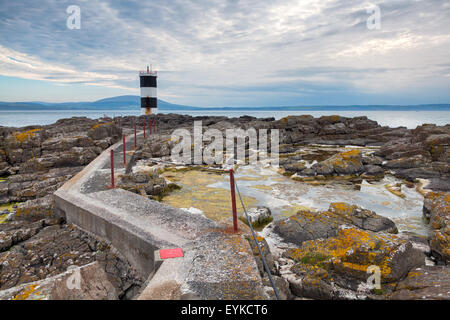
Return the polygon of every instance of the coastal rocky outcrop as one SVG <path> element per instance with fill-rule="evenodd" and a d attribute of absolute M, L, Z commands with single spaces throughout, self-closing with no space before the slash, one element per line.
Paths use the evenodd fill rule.
<path fill-rule="evenodd" d="M 438 284 L 438 274 L 442 273 L 442 281 L 446 281 L 449 272 L 448 265 L 442 268 L 426 265 L 426 260 L 432 258 L 433 241 L 440 240 L 438 249 L 448 248 L 448 244 L 442 243 L 442 234 L 435 235 L 428 246 L 427 240 L 398 233 L 395 224 L 389 219 L 379 216 L 375 212 L 344 203 L 332 203 L 327 211 L 321 212 L 300 211 L 294 216 L 273 222 L 263 230 L 264 241 L 271 252 L 270 257 L 275 269 L 275 274 L 285 279 L 289 284 L 290 293 L 296 297 L 318 299 L 449 299 L 448 283 Z M 442 210 L 444 198 L 435 196 L 427 207 L 436 215 L 435 209 Z M 375 271 L 380 277 L 380 288 L 374 287 L 374 283 L 367 281 Z M 416 292 L 407 292 L 416 288 Z"/>
<path fill-rule="evenodd" d="M 320 212 L 300 211 L 291 217 L 273 222 L 273 232 L 275 233 L 286 242 L 292 243 L 296 245 L 300 245 L 305 241 L 336 236 L 340 226 L 345 224 L 354 226 L 362 229 L 376 232 L 381 231 L 392 233 L 396 233 L 397 229 L 394 222 L 387 218 L 379 215 L 372 211 L 344 203 L 332 203 L 327 211 Z"/>
<path fill-rule="evenodd" d="M 119 252 L 104 240 L 95 238 L 72 225 L 66 224 L 63 220 L 53 213 L 53 205 L 49 196 L 42 199 L 30 200 L 18 206 L 13 220 L 7 223 L 0 224 L 0 291 L 58 276 L 71 268 L 81 267 L 94 262 L 98 264 L 116 293 L 116 298 L 130 298 L 135 294 L 143 280 L 139 278 L 131 265 L 123 258 Z M 26 286 L 21 288 L 26 291 Z"/>
<path fill-rule="evenodd" d="M 423 211 L 426 218 L 429 222 L 431 233 L 430 245 L 433 255 L 435 255 L 438 261 L 441 261 L 446 264 L 450 264 L 450 193 L 430 193 L 425 196 Z"/>
<path fill-rule="evenodd" d="M 332 203 L 327 211 L 315 212 L 302 210 L 289 218 L 274 221 L 260 233 L 265 237 L 259 239 L 265 257 L 284 298 L 343 299 L 417 299 L 421 290 L 431 292 L 423 295 L 430 299 L 448 297 L 448 291 L 444 284 L 441 288 L 433 287 L 433 281 L 439 272 L 448 273 L 448 269 L 424 264 L 445 263 L 446 234 L 447 222 L 442 223 L 442 214 L 434 213 L 434 223 L 430 222 L 430 227 L 435 226 L 434 237 L 429 240 L 398 233 L 394 222 L 369 210 L 345 203 Z M 222 130 L 233 128 L 280 129 L 280 172 L 296 180 L 311 183 L 346 182 L 358 185 L 362 180 L 378 181 L 391 174 L 401 179 L 399 183 L 386 183 L 385 188 L 403 199 L 402 186 L 424 188 L 431 190 L 448 191 L 449 174 L 448 139 L 450 135 L 450 126 L 425 125 L 415 129 L 383 127 L 365 117 L 348 118 L 337 116 L 328 116 L 317 118 L 306 116 L 291 116 L 275 121 L 271 119 L 258 119 L 250 117 L 230 118 L 213 117 L 207 120 L 203 117 L 190 118 L 183 116 L 184 121 L 176 126 L 191 130 L 194 121 L 202 120 L 205 130 L 211 128 Z M 140 159 L 168 158 L 171 141 L 167 134 L 163 139 L 159 137 L 162 147 L 153 141 L 137 153 Z M 379 268 L 381 276 L 381 289 L 375 289 L 368 284 L 369 271 L 374 272 Z M 270 285 L 255 245 L 248 241 L 253 248 L 256 261 L 269 291 Z M 409 285 L 422 288 L 415 294 L 405 295 L 405 290 Z M 416 268 L 432 271 L 433 277 L 424 271 L 417 279 L 415 272 Z M 429 216 L 431 211 L 436 212 L 431 205 L 425 205 Z M 171 115 L 166 115 L 159 120 L 163 123 Z M 428 179 L 428 184 L 423 185 L 423 181 L 417 179 Z"/>
<path fill-rule="evenodd" d="M 360 117 L 348 118 L 335 115 L 331 116 L 323 116 L 319 118 L 315 118 L 309 115 L 303 115 L 301 116 L 289 116 L 274 122 L 275 127 L 283 130 L 282 140 L 281 143 L 290 144 L 296 144 L 343 145 L 366 146 L 379 146 L 394 138 L 404 136 L 409 130 L 406 128 L 392 128 L 379 126 L 376 121 L 370 120 L 364 116 Z"/>
<path fill-rule="evenodd" d="M 385 172 L 381 166 L 382 159 L 376 157 L 363 155 L 362 151 L 358 149 L 354 149 L 338 153 L 326 159 L 315 163 L 311 167 L 306 167 L 304 162 L 290 163 L 284 164 L 283 169 L 287 172 L 293 173 L 292 170 L 294 168 L 295 175 L 291 176 L 294 180 L 303 181 L 311 181 L 311 177 L 316 180 L 332 179 L 339 180 L 360 181 L 361 179 L 372 180 L 379 180 L 383 178 L 385 174 Z"/>
<path fill-rule="evenodd" d="M 94 159 L 105 149 L 117 141 L 121 136 L 121 129 L 112 122 L 106 119 L 101 121 L 84 118 L 59 119 L 55 124 L 44 126 L 33 126 L 22 128 L 0 128 L 0 176 L 4 177 L 0 182 L 0 204 L 24 201 L 39 198 L 52 193 L 58 189 L 61 185 Z"/>
<path fill-rule="evenodd" d="M 326 180 L 359 182 L 363 179 L 369 181 L 382 179 L 386 174 L 393 174 L 399 178 L 414 182 L 418 179 L 429 179 L 428 189 L 439 191 L 450 191 L 449 151 L 448 146 L 450 134 L 450 126 L 422 125 L 413 130 L 403 127 L 393 128 L 382 126 L 364 116 L 351 118 L 336 116 L 324 116 L 317 118 L 308 115 L 290 116 L 277 120 L 270 118 L 259 119 L 251 116 L 244 116 L 236 118 L 200 116 L 196 117 L 172 114 L 160 114 L 158 118 L 158 133 L 137 150 L 133 160 L 169 157 L 171 148 L 174 144 L 170 136 L 171 132 L 176 129 L 186 129 L 192 132 L 194 121 L 201 121 L 204 130 L 211 129 L 219 129 L 225 137 L 225 129 L 239 128 L 246 130 L 251 128 L 260 129 L 267 129 L 270 136 L 270 129 L 278 129 L 280 140 L 279 150 L 281 173 L 292 177 L 296 180 L 308 182 L 312 181 L 322 183 Z M 120 121 L 122 126 L 131 129 L 136 124 L 140 129 L 150 118 L 122 117 Z M 249 144 L 246 140 L 246 155 L 248 156 Z M 329 146 L 334 148 L 317 148 L 317 146 Z"/>
<path fill-rule="evenodd" d="M 370 210 L 342 202 L 331 203 L 328 210 L 317 212 L 301 210 L 291 217 L 274 221 L 265 228 L 258 239 L 282 297 L 288 299 L 449 299 L 448 277 L 449 245 L 448 209 L 450 185 L 449 156 L 450 126 L 423 125 L 413 129 L 384 127 L 366 117 L 325 116 L 316 118 L 309 115 L 259 119 L 248 116 L 235 118 L 163 114 L 158 116 L 158 134 L 147 138 L 133 153 L 125 172 L 118 175 L 117 187 L 160 201 L 165 194 L 179 187 L 165 179 L 162 174 L 175 142 L 171 138 L 172 130 L 182 128 L 192 131 L 194 121 L 202 121 L 204 130 L 213 128 L 224 132 L 231 128 L 280 130 L 280 173 L 299 181 L 315 184 L 328 183 L 345 183 L 357 188 L 363 179 L 370 182 L 394 176 L 400 179 L 384 186 L 394 194 L 403 197 L 402 186 L 415 187 L 425 195 L 424 216 L 428 219 L 431 235 L 429 240 L 397 233 L 397 228 L 393 221 Z M 24 298 L 43 297 L 67 299 L 71 298 L 126 299 L 134 297 L 144 280 L 138 277 L 130 264 L 110 244 L 66 223 L 55 215 L 51 194 L 125 134 L 132 134 L 135 125 L 140 128 L 155 116 L 128 117 L 93 120 L 85 118 L 63 119 L 52 125 L 17 128 L 0 127 L 0 204 L 8 204 L 9 212 L 0 212 L 0 294 L 0 298 Z M 102 290 L 90 285 L 71 295 L 59 283 L 65 282 L 70 275 L 69 269 L 77 269 L 89 279 L 103 285 Z M 271 208 L 255 208 L 249 210 L 251 220 L 260 226 L 272 220 Z M 268 296 L 274 297 L 258 251 L 252 239 L 248 238 Z M 380 271 L 381 289 L 375 289 L 366 281 L 371 274 Z M 150 162 L 160 165 L 161 170 L 146 170 Z M 246 140 L 246 156 L 250 147 Z M 203 163 L 204 170 L 212 170 Z"/>
<path fill-rule="evenodd" d="M 131 298 L 142 282 L 125 259 L 113 248 L 103 240 L 96 239 L 66 222 L 54 214 L 52 193 L 121 137 L 122 129 L 109 119 L 93 120 L 86 118 L 61 119 L 54 124 L 45 126 L 33 126 L 22 128 L 0 128 L 0 204 L 9 204 L 8 209 L 0 213 L 0 217 L 5 217 L 0 222 L 0 289 L 2 293 L 22 286 L 22 292 L 18 297 L 29 291 L 28 284 L 33 287 L 35 282 L 56 284 L 50 280 L 57 278 L 69 268 L 83 267 L 94 262 L 101 268 L 116 292 L 116 298 Z M 52 298 L 65 297 L 53 292 Z M 93 297 L 90 292 L 86 297 Z"/>
<path fill-rule="evenodd" d="M 362 230 L 354 227 L 340 226 L 335 237 L 322 238 L 303 242 L 300 247 L 290 249 L 283 253 L 286 264 L 280 267 L 280 273 L 288 280 L 292 292 L 297 296 L 318 299 L 364 299 L 369 298 L 376 299 L 377 295 L 388 296 L 393 290 L 398 282 L 408 275 L 413 268 L 424 265 L 424 254 L 416 249 L 411 242 L 393 235 Z M 380 291 L 375 290 L 367 284 L 368 272 L 379 271 L 381 287 Z"/>
<path fill-rule="evenodd" d="M 385 143 L 375 154 L 385 159 L 384 167 L 390 170 L 398 177 L 412 181 L 414 181 L 418 178 L 430 179 L 430 182 L 427 188 L 437 191 L 450 191 L 450 169 L 449 165 L 450 157 L 450 151 L 449 147 L 450 141 L 450 125 L 440 126 L 426 124 L 416 128 L 400 139 L 396 139 Z"/>

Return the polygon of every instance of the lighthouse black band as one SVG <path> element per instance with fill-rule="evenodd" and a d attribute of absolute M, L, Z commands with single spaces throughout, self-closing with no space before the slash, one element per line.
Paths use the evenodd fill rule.
<path fill-rule="evenodd" d="M 156 76 L 140 76 L 140 87 L 157 87 L 157 83 Z"/>
<path fill-rule="evenodd" d="M 141 108 L 157 108 L 157 98 L 151 97 L 142 97 L 141 100 Z"/>

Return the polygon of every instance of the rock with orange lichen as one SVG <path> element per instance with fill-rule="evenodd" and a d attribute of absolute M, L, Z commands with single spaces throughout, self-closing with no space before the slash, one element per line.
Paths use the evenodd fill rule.
<path fill-rule="evenodd" d="M 53 124 L 42 126 L 32 126 L 21 128 L 1 128 L 0 133 L 0 176 L 8 176 L 8 181 L 0 181 L 0 204 L 11 202 L 20 202 L 38 198 L 51 194 L 76 173 L 98 156 L 101 152 L 121 137 L 121 129 L 113 123 L 102 120 L 94 120 L 86 118 L 74 118 L 68 119 L 62 119 Z"/>
<path fill-rule="evenodd" d="M 324 175 L 326 176 L 336 174 L 341 174 L 345 175 L 362 173 L 364 171 L 364 167 L 362 161 L 362 156 L 361 151 L 357 149 L 352 150 L 343 152 L 335 155 L 330 158 L 313 165 L 311 168 L 319 175 Z"/>
<path fill-rule="evenodd" d="M 344 203 L 332 203 L 327 211 L 320 212 L 304 211 L 300 211 L 295 215 L 283 220 L 275 221 L 273 230 L 279 236 L 287 242 L 299 245 L 304 241 L 336 236 L 340 226 L 345 224 L 357 227 L 361 229 L 368 230 L 376 232 L 381 231 L 392 233 L 396 233 L 397 229 L 394 222 L 387 218 L 376 214 L 375 212 L 361 208 L 355 205 L 351 205 Z"/>
<path fill-rule="evenodd" d="M 166 193 L 172 190 L 179 189 L 180 187 L 173 183 L 168 184 L 164 178 L 160 176 L 157 171 L 146 172 L 145 171 L 133 173 L 120 175 L 118 183 L 117 182 L 118 187 L 131 192 L 152 198 L 162 196 Z"/>
<path fill-rule="evenodd" d="M 53 212 L 53 195 L 47 195 L 47 196 L 24 202 L 19 204 L 15 212 L 15 218 L 19 218 L 22 220 L 32 221 L 36 221 L 49 218 L 54 217 Z"/>
<path fill-rule="evenodd" d="M 374 291 L 367 283 L 369 267 L 374 266 L 380 270 L 380 279 L 384 295 L 392 291 L 396 283 L 402 279 L 414 268 L 425 264 L 425 255 L 414 247 L 411 242 L 398 236 L 371 232 L 349 227 L 343 226 L 339 229 L 336 237 L 306 241 L 298 248 L 292 248 L 283 253 L 283 257 L 295 261 L 291 268 L 292 274 L 287 276 L 295 295 L 318 299 L 330 299 L 365 298 L 374 296 Z"/>
<path fill-rule="evenodd" d="M 432 232 L 430 243 L 432 254 L 440 260 L 447 264 L 449 263 L 450 259 L 450 193 L 430 193 L 426 195 L 424 202 L 424 214 L 427 219 L 429 219 L 429 224 L 431 228 Z"/>
<path fill-rule="evenodd" d="M 97 123 L 91 127 L 88 131 L 88 135 L 91 139 L 95 140 L 99 140 L 104 139 L 109 137 L 113 137 L 116 140 L 120 137 L 122 133 L 120 128 L 113 123 L 115 122 L 104 122 L 106 123 L 99 122 L 101 123 Z"/>
<path fill-rule="evenodd" d="M 431 160 L 427 157 L 422 155 L 423 154 L 417 154 L 419 155 L 410 156 L 402 158 L 400 158 L 388 161 L 384 164 L 384 167 L 390 169 L 408 169 L 421 167 L 425 167 L 430 164 Z"/>
<path fill-rule="evenodd" d="M 394 173 L 397 177 L 411 181 L 415 181 L 417 178 L 430 179 L 428 188 L 435 191 L 450 191 L 449 159 L 450 151 L 449 147 L 450 137 L 450 125 L 441 126 L 437 126 L 433 124 L 424 124 L 411 131 L 410 133 L 396 139 L 390 139 L 374 154 L 383 157 L 387 161 L 383 163 L 383 167 Z"/>
<path fill-rule="evenodd" d="M 272 273 L 274 270 L 274 260 L 272 255 L 270 251 L 270 248 L 267 242 L 263 237 L 257 236 L 256 239 L 257 240 L 264 257 L 268 266 Z M 263 277 L 266 272 L 264 265 L 257 246 L 253 237 L 249 236 L 247 237 L 246 237 L 251 247 L 253 254 L 255 257 L 256 262 L 261 275 Z"/>

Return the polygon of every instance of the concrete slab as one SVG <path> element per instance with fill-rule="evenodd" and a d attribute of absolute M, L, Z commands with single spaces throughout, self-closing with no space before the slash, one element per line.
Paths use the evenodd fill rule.
<path fill-rule="evenodd" d="M 250 248 L 244 235 L 228 233 L 223 230 L 216 232 L 211 232 L 184 246 L 184 257 L 164 260 L 158 271 L 150 281 L 139 297 L 139 299 L 159 299 L 168 296 L 178 299 L 218 299 L 222 300 L 247 299 L 265 299 L 263 288 L 257 266 Z"/>

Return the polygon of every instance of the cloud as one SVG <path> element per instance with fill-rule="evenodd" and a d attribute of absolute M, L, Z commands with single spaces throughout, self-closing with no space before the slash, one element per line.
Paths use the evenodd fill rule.
<path fill-rule="evenodd" d="M 282 0 L 262 1 L 249 0 L 157 1 L 93 1 L 11 1 L 3 3 L 0 9 L 0 75 L 19 77 L 67 84 L 74 83 L 124 89 L 137 92 L 137 71 L 152 63 L 154 68 L 160 71 L 159 96 L 170 97 L 172 102 L 196 105 L 257 105 L 280 102 L 293 104 L 312 103 L 332 103 L 338 100 L 344 103 L 364 103 L 364 97 L 371 98 L 375 95 L 392 96 L 411 104 L 408 91 L 422 86 L 421 104 L 438 92 L 444 97 L 450 98 L 450 94 L 436 89 L 450 85 L 448 71 L 450 8 L 445 0 L 426 1 L 420 0 L 372 1 L 381 8 L 381 30 L 368 30 L 366 25 L 369 3 L 359 1 L 337 0 Z M 70 30 L 66 28 L 67 6 L 76 4 L 81 8 L 81 30 Z"/>

